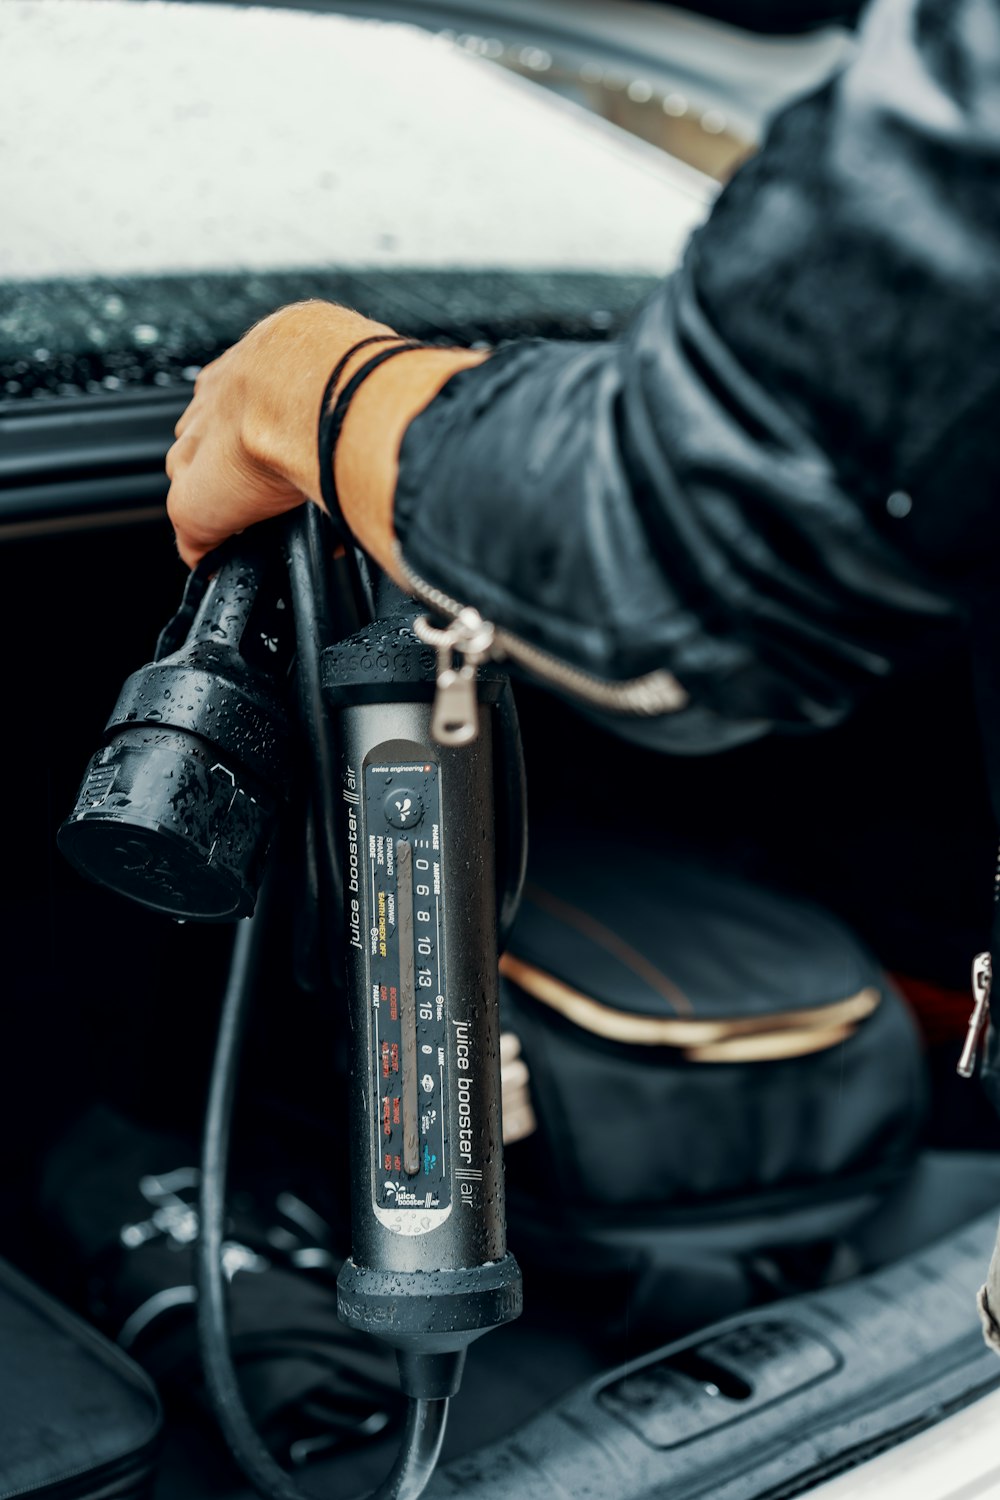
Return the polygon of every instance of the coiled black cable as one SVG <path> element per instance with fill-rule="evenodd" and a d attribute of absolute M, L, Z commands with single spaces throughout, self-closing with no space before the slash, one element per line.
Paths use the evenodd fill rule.
<path fill-rule="evenodd" d="M 328 576 L 333 539 L 333 528 L 315 505 L 308 505 L 292 518 L 285 533 L 285 548 L 296 638 L 296 672 L 301 736 L 308 753 L 311 810 L 318 860 L 318 888 L 313 894 L 316 907 L 311 916 L 323 936 L 330 924 L 320 920 L 320 902 L 332 910 L 338 909 L 343 899 L 343 879 L 336 837 L 337 782 L 336 749 L 332 727 L 323 703 L 320 665 L 322 649 L 333 641 L 349 635 L 358 628 L 359 618 L 349 591 L 337 592 Z M 339 988 L 346 981 L 342 953 L 336 969 L 336 956 L 326 953 L 333 983 Z"/>
<path fill-rule="evenodd" d="M 266 889 L 256 914 L 237 927 L 210 1082 L 202 1150 L 199 1206 L 200 1228 L 196 1254 L 197 1326 L 203 1373 L 221 1431 L 245 1476 L 265 1500 L 304 1500 L 304 1493 L 274 1459 L 257 1433 L 244 1405 L 231 1355 L 225 1278 L 222 1260 L 230 1131 L 240 1057 L 253 994 L 267 908 Z M 448 1400 L 411 1400 L 398 1457 L 392 1471 L 370 1500 L 419 1500 L 434 1470 L 444 1438 Z"/>

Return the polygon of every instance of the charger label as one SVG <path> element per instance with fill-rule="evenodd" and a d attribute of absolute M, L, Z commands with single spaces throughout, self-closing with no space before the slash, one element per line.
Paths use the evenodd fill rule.
<path fill-rule="evenodd" d="M 371 763 L 363 771 L 364 828 L 358 815 L 353 852 L 349 815 L 347 884 L 356 876 L 357 892 L 348 891 L 348 942 L 364 946 L 369 974 L 371 1066 L 373 1199 L 379 1219 L 404 1233 L 415 1233 L 434 1227 L 451 1207 L 449 1022 L 443 936 L 444 924 L 439 769 L 433 761 L 401 764 Z"/>

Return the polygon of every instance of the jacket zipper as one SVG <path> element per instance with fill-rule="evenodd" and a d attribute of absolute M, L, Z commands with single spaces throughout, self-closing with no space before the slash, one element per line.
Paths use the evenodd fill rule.
<path fill-rule="evenodd" d="M 423 579 L 406 562 L 397 543 L 395 562 L 409 592 L 450 622 L 445 628 L 435 628 L 425 616 L 414 621 L 415 635 L 437 653 L 436 689 L 431 724 L 432 737 L 441 745 L 468 744 L 478 733 L 476 669 L 486 661 L 507 659 L 524 668 L 534 679 L 569 695 L 588 706 L 618 714 L 647 717 L 679 710 L 688 703 L 688 695 L 671 673 L 661 670 L 621 682 L 610 682 L 566 664 L 563 660 L 482 618 L 478 611 L 457 601 Z"/>

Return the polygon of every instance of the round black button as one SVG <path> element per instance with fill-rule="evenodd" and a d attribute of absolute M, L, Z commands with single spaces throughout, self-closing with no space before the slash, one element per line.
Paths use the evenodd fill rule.
<path fill-rule="evenodd" d="M 384 799 L 384 812 L 387 820 L 394 828 L 407 829 L 417 825 L 421 820 L 424 810 L 422 800 L 413 789 L 406 787 L 392 788 Z"/>

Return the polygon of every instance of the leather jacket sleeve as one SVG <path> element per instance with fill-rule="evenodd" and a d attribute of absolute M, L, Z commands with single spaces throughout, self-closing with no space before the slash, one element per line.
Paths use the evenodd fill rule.
<path fill-rule="evenodd" d="M 826 86 L 779 116 L 761 152 L 739 172 L 692 243 L 683 266 L 656 291 L 616 344 L 517 343 L 454 378 L 409 428 L 401 452 L 395 519 L 404 557 L 416 574 L 511 631 L 602 678 L 622 679 L 665 667 L 689 693 L 692 707 L 647 725 L 645 738 L 666 748 L 709 750 L 773 728 L 819 728 L 838 721 L 877 680 L 948 642 L 962 622 L 965 591 L 997 557 L 1000 523 L 1000 0 L 881 0 L 869 11 L 853 62 Z"/>

